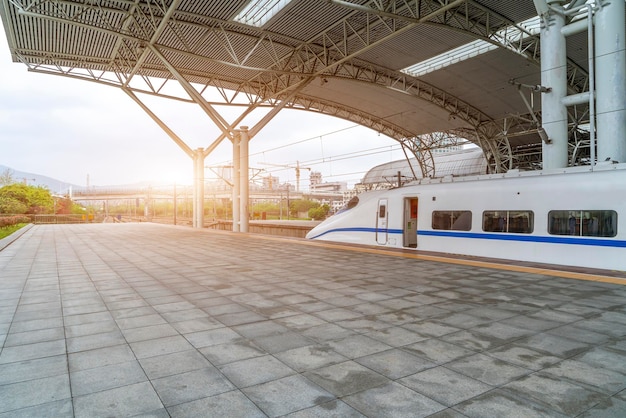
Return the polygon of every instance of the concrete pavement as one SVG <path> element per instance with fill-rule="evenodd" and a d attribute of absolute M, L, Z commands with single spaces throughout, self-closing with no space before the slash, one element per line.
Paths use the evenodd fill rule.
<path fill-rule="evenodd" d="M 94 417 L 98 416 L 221 417 L 626 417 L 626 286 L 424 260 L 364 252 L 357 248 L 336 249 L 303 241 L 148 224 L 35 225 L 0 253 L 0 417 Z"/>

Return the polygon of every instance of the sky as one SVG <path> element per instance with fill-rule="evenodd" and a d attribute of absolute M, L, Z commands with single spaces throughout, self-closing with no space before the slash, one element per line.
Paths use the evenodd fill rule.
<path fill-rule="evenodd" d="M 0 164 L 17 170 L 46 176 L 80 186 L 120 185 L 147 182 L 158 184 L 192 184 L 193 162 L 158 125 L 132 100 L 120 89 L 86 81 L 28 71 L 24 64 L 12 62 L 4 30 L 0 22 L 0 148 Z M 307 190 L 309 171 L 320 171 L 325 182 L 347 182 L 350 187 L 358 182 L 369 169 L 379 164 L 404 158 L 398 142 L 352 122 L 333 117 L 295 110 L 282 110 L 250 143 L 250 168 L 265 169 L 265 175 L 278 176 L 281 183 L 289 182 L 295 186 L 295 169 L 276 167 L 301 165 L 300 190 Z M 220 131 L 197 105 L 164 99 L 141 96 L 142 100 L 180 137 L 192 148 L 209 147 Z M 232 144 L 226 139 L 205 159 L 205 166 L 212 167 L 229 164 L 232 159 Z M 242 109 L 220 108 L 220 112 L 230 123 Z M 251 126 L 264 115 L 263 111 L 258 111 L 242 123 Z M 204 172 L 207 178 L 215 177 L 208 167 Z"/>

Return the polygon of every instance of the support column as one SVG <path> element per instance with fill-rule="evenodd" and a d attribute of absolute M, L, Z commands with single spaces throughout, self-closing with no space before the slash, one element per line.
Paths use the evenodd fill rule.
<path fill-rule="evenodd" d="M 596 78 L 596 106 L 598 162 L 602 162 L 608 159 L 620 162 L 626 162 L 626 110 L 626 77 L 625 22 L 625 2 L 621 0 L 601 1 L 602 7 L 598 9 L 595 15 L 595 46 L 596 58 L 595 62 Z"/>
<path fill-rule="evenodd" d="M 240 137 L 237 131 L 232 137 L 233 147 L 233 167 L 232 176 L 233 184 L 232 201 L 233 225 L 232 223 L 233 232 L 240 232 L 240 168 Z"/>
<path fill-rule="evenodd" d="M 568 166 L 568 133 L 567 124 L 568 120 L 567 109 L 561 100 L 567 96 L 567 74 L 566 47 L 565 36 L 560 32 L 565 22 L 564 14 L 552 10 L 542 15 L 542 21 L 540 37 L 541 47 L 541 85 L 552 90 L 542 94 L 542 126 L 551 142 L 542 144 L 543 169 L 561 168 Z M 547 1 L 556 11 L 564 11 L 560 0 Z"/>
<path fill-rule="evenodd" d="M 241 126 L 239 133 L 240 162 L 239 167 L 240 181 L 239 179 L 240 191 L 240 212 L 239 210 L 240 218 L 240 232 L 249 232 L 249 157 L 248 146 L 249 142 L 248 133 L 248 126 Z"/>
<path fill-rule="evenodd" d="M 194 153 L 194 182 L 193 205 L 193 228 L 203 228 L 204 222 L 204 150 L 201 148 L 197 148 Z"/>

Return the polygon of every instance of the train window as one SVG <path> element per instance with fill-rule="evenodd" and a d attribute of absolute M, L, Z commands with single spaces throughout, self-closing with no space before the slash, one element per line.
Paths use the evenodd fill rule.
<path fill-rule="evenodd" d="M 432 229 L 439 230 L 456 230 L 469 231 L 471 228 L 472 215 L 470 211 L 433 211 L 432 216 Z"/>
<path fill-rule="evenodd" d="M 485 211 L 483 214 L 483 231 L 488 232 L 519 233 L 532 233 L 534 228 L 534 213 L 531 211 Z"/>
<path fill-rule="evenodd" d="M 604 237 L 614 237 L 617 233 L 617 213 L 612 210 L 553 210 L 548 213 L 548 234 L 557 235 L 593 236 Z"/>
<path fill-rule="evenodd" d="M 358 196 L 353 196 L 348 202 L 343 209 L 344 210 L 352 209 L 353 208 L 358 205 L 359 201 L 359 200 Z"/>
<path fill-rule="evenodd" d="M 379 208 L 379 218 L 385 218 L 386 214 L 386 206 L 384 205 L 380 205 Z"/>

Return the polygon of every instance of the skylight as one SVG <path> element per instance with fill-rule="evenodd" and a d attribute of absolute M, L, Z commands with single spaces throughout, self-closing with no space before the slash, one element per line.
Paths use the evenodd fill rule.
<path fill-rule="evenodd" d="M 482 40 L 477 40 L 461 46 L 408 67 L 400 71 L 415 77 L 418 77 L 477 56 L 498 48 L 499 46 L 493 44 Z M 536 16 L 520 23 L 515 26 L 509 26 L 497 32 L 493 35 L 493 39 L 499 43 L 516 52 L 515 44 L 527 38 L 540 32 L 540 18 Z"/>
<path fill-rule="evenodd" d="M 235 21 L 252 26 L 261 27 L 266 23 L 286 6 L 290 3 L 291 0 L 250 0 L 246 7 L 234 18 Z"/>

